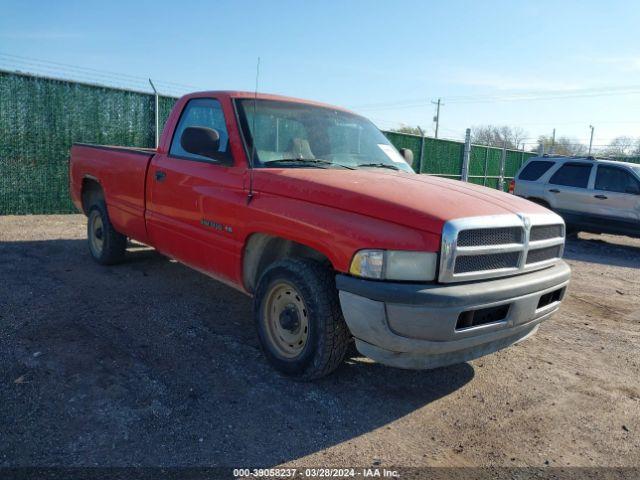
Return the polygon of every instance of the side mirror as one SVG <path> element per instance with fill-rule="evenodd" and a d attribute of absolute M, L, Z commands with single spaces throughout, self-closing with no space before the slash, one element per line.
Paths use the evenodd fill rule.
<path fill-rule="evenodd" d="M 412 165 L 414 159 L 412 150 L 407 148 L 402 148 L 398 150 L 405 160 L 409 165 Z"/>
<path fill-rule="evenodd" d="M 180 143 L 183 149 L 190 153 L 207 157 L 216 160 L 220 160 L 219 144 L 220 146 L 220 137 L 217 130 L 204 127 L 187 127 L 183 132 L 180 139 Z"/>

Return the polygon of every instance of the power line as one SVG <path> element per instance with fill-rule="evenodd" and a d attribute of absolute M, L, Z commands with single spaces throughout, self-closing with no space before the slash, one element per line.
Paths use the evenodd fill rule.
<path fill-rule="evenodd" d="M 97 73 L 103 76 L 118 78 L 124 78 L 142 82 L 145 83 L 147 79 L 143 77 L 103 70 L 86 67 L 82 67 L 75 65 L 21 56 L 0 52 L 0 56 L 15 59 L 21 61 L 25 61 L 37 64 L 44 64 L 50 66 L 54 65 L 64 67 L 68 69 L 80 71 Z M 192 85 L 185 84 L 165 81 L 159 81 L 156 83 L 161 83 L 165 85 L 170 85 L 188 88 L 199 88 Z"/>
<path fill-rule="evenodd" d="M 499 94 L 500 93 L 493 93 L 481 95 L 468 95 L 447 97 L 447 101 L 455 102 L 502 99 L 517 99 L 535 97 L 535 98 L 564 96 L 588 95 L 606 93 L 627 93 L 630 91 L 634 93 L 640 90 L 640 85 L 617 85 L 611 86 L 592 87 L 577 89 L 536 90 L 522 90 Z"/>
<path fill-rule="evenodd" d="M 75 78 L 56 78 L 62 81 L 66 80 L 79 81 L 98 86 L 125 88 L 133 87 L 147 94 L 147 78 L 64 63 L 38 59 L 0 52 L 0 68 L 14 69 L 27 67 L 38 71 L 29 72 L 17 71 L 24 74 L 41 75 L 44 71 L 49 78 L 54 78 L 64 74 Z M 472 96 L 456 96 L 446 97 L 448 103 L 467 103 L 548 99 L 588 97 L 610 95 L 627 95 L 640 93 L 640 86 L 629 85 L 625 86 L 602 87 L 574 90 L 516 92 L 504 95 L 491 94 Z M 203 88 L 181 83 L 165 81 L 154 82 L 162 88 L 164 94 L 179 96 L 186 92 L 182 89 L 195 90 L 202 90 Z M 397 102 L 388 102 L 364 106 L 361 108 L 409 108 L 428 105 L 422 98 Z M 457 130 L 440 127 L 440 106 L 444 105 L 440 97 L 437 102 L 430 102 L 437 105 L 435 119 L 435 138 L 439 138 L 439 130 L 442 129 L 461 137 Z M 640 121 L 593 121 L 599 124 L 640 124 Z M 379 118 L 375 120 L 401 127 L 407 124 L 404 122 Z M 521 143 L 525 145 L 538 145 L 537 137 L 527 137 L 535 141 Z M 586 145 L 587 141 L 576 143 L 562 143 L 568 146 Z M 557 125 L 582 124 L 578 122 L 553 123 Z M 592 147 L 608 147 L 609 144 L 592 145 Z M 460 138 L 445 138 L 449 140 L 460 141 Z M 105 85 L 96 85 L 103 81 Z"/>
<path fill-rule="evenodd" d="M 380 126 L 381 123 L 387 125 L 387 129 L 399 128 L 404 127 L 411 126 L 411 124 L 397 120 L 392 120 L 387 118 L 373 117 L 367 117 Z M 588 146 L 588 136 L 582 141 L 571 134 L 567 137 L 576 141 L 558 143 L 559 139 L 568 138 L 561 134 L 556 139 L 556 145 L 574 146 L 583 145 Z M 460 141 L 464 136 L 463 131 L 455 129 L 440 126 L 439 129 L 448 132 L 449 136 L 445 139 Z M 529 145 L 534 146 L 539 144 L 539 140 L 542 135 L 530 136 L 519 138 L 520 145 Z M 600 140 L 607 140 L 609 142 L 622 135 L 608 136 L 604 137 L 600 136 Z M 610 147 L 609 143 L 601 143 L 599 144 L 594 144 L 593 147 Z M 551 124 L 539 124 L 542 125 L 548 125 L 551 129 Z M 552 123 L 557 125 L 557 122 Z M 578 123 L 585 123 L 583 122 L 575 122 Z M 592 122 L 595 123 L 602 123 L 600 122 Z"/>
<path fill-rule="evenodd" d="M 9 69 L 20 70 L 26 68 L 32 73 L 37 74 L 43 72 L 56 76 L 62 75 L 79 79 L 90 82 L 107 83 L 109 87 L 114 85 L 118 86 L 133 87 L 138 89 L 147 90 L 147 79 L 142 77 L 68 64 L 14 55 L 0 52 L 0 63 L 3 68 Z M 178 92 L 183 93 L 187 90 L 202 90 L 202 88 L 191 85 L 165 81 L 157 81 L 155 82 L 163 91 L 163 93 L 174 93 Z"/>
<path fill-rule="evenodd" d="M 61 75 L 59 70 L 40 68 L 36 70 L 30 69 L 16 68 L 12 66 L 3 65 L 0 60 L 0 70 L 6 72 L 64 82 L 70 82 L 104 88 L 109 88 L 148 94 L 151 93 L 147 85 L 128 82 L 120 82 L 109 80 L 105 81 L 91 76 L 76 74 L 71 75 L 67 74 Z M 166 96 L 172 96 L 176 97 L 182 95 L 173 89 L 162 88 L 162 94 Z"/>
<path fill-rule="evenodd" d="M 603 124 L 610 124 L 614 125 L 619 124 L 640 124 L 640 121 L 631 121 L 623 120 L 619 121 L 613 120 L 609 121 L 601 120 L 593 120 L 592 123 Z M 521 122 L 515 123 L 509 122 L 509 126 L 550 126 L 550 122 Z M 577 121 L 559 122 L 553 121 L 553 125 L 584 125 L 586 121 L 582 120 Z"/>
<path fill-rule="evenodd" d="M 580 98 L 588 98 L 604 96 L 629 95 L 640 94 L 640 85 L 629 85 L 625 86 L 619 86 L 597 87 L 581 89 L 567 90 L 543 91 L 529 91 L 513 92 L 509 94 L 494 94 L 459 96 L 443 97 L 449 104 L 488 103 L 518 101 L 550 100 Z M 368 110 L 400 109 L 422 107 L 428 103 L 421 99 L 409 99 L 392 102 L 376 103 L 350 107 L 355 109 Z"/>
<path fill-rule="evenodd" d="M 378 125 L 383 124 L 388 125 L 383 129 L 391 129 L 412 126 L 406 122 L 377 117 L 367 117 Z M 459 130 L 440 126 L 439 129 L 448 132 L 449 136 L 443 139 L 459 141 L 464 137 L 464 133 Z M 521 145 L 529 145 L 534 146 L 539 144 L 540 136 L 527 136 L 519 139 Z M 588 137 L 583 141 L 577 140 L 573 142 L 566 142 L 558 143 L 558 139 L 565 138 L 561 136 L 556 138 L 556 145 L 573 146 L 583 145 L 587 146 L 588 142 Z M 593 147 L 609 147 L 609 143 L 602 143 L 600 144 L 594 144 Z M 610 137 L 603 137 L 611 141 L 619 136 L 612 136 Z M 575 136 L 569 136 L 570 140 L 576 138 Z M 544 126 L 549 124 L 540 124 Z M 593 122 L 597 124 L 601 122 Z"/>

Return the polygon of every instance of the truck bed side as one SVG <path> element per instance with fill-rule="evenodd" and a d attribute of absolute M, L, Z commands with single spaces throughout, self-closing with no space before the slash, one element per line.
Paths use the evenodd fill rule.
<path fill-rule="evenodd" d="M 84 211 L 82 200 L 83 185 L 93 182 L 97 182 L 103 191 L 110 219 L 116 230 L 130 237 L 143 242 L 148 241 L 145 224 L 145 191 L 146 177 L 149 164 L 155 153 L 153 149 L 118 147 L 82 144 L 74 144 L 71 149 L 70 164 L 70 190 L 72 199 L 75 205 L 80 211 Z"/>

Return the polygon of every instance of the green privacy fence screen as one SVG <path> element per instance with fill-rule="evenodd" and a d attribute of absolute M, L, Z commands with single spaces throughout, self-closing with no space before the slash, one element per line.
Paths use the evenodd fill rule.
<path fill-rule="evenodd" d="M 386 132 L 387 137 L 398 148 L 410 148 L 414 154 L 413 168 L 421 173 L 436 175 L 460 180 L 464 155 L 464 143 L 455 141 L 410 135 L 393 132 Z M 472 145 L 470 150 L 469 173 L 469 182 L 497 189 L 501 172 L 502 149 L 498 148 L 476 145 Z M 505 165 L 503 175 L 507 181 L 502 188 L 508 189 L 508 180 L 513 177 L 523 163 L 529 158 L 537 154 L 518 150 L 505 150 Z"/>
<path fill-rule="evenodd" d="M 153 147 L 155 139 L 154 96 L 150 93 L 132 91 L 25 74 L 0 71 L 0 214 L 24 214 L 67 213 L 75 211 L 68 194 L 68 167 L 69 149 L 74 142 L 145 147 Z M 460 179 L 465 145 L 461 142 L 390 132 L 384 132 L 397 148 L 410 148 L 414 154 L 414 169 L 421 173 Z M 473 145 L 470 152 L 469 181 L 478 184 L 498 189 L 501 164 L 502 149 Z M 524 161 L 534 154 L 520 151 L 506 150 L 503 178 L 512 177 Z M 177 98 L 160 96 L 159 101 L 160 131 Z"/>
<path fill-rule="evenodd" d="M 68 161 L 70 146 L 75 142 L 152 147 L 155 141 L 154 95 L 149 94 L 0 71 L 0 214 L 66 213 L 75 211 L 68 194 Z M 159 97 L 161 129 L 175 101 L 175 98 Z"/>

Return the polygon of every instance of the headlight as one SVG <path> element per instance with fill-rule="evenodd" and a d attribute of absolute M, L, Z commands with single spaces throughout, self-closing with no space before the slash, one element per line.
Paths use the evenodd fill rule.
<path fill-rule="evenodd" d="M 415 281 L 431 281 L 435 279 L 437 267 L 437 253 L 429 252 L 399 251 L 371 250 L 360 250 L 353 257 L 350 268 L 350 274 L 361 277 L 384 280 Z"/>

